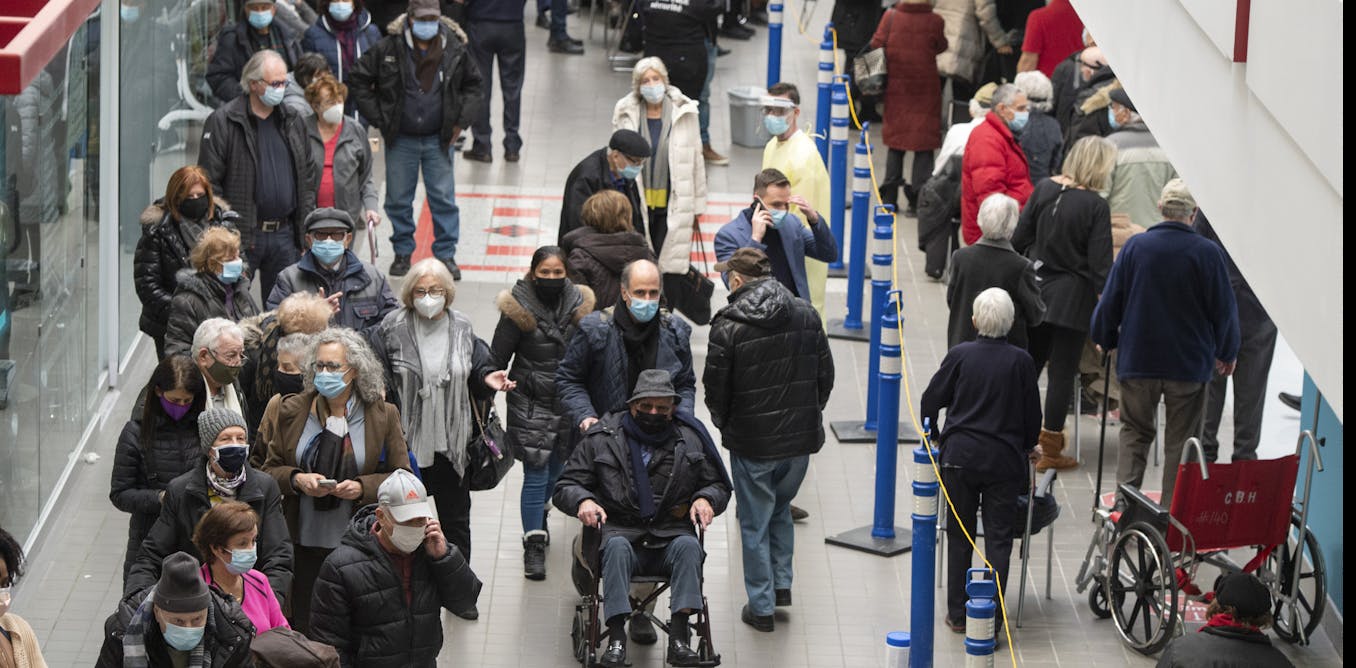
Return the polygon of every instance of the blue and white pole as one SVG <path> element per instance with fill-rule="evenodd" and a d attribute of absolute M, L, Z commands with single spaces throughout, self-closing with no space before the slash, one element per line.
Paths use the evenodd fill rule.
<path fill-rule="evenodd" d="M 881 314 L 876 321 L 880 330 L 878 336 L 879 341 L 878 422 L 876 445 L 875 486 L 875 502 L 871 538 L 895 539 L 894 513 L 896 494 L 896 479 L 901 380 L 902 376 L 901 340 L 899 327 L 900 321 L 897 305 L 902 299 L 902 291 L 890 291 L 887 295 Z"/>
<path fill-rule="evenodd" d="M 880 323 L 885 310 L 888 293 L 891 285 L 894 250 L 892 227 L 893 215 L 886 206 L 876 207 L 875 224 L 873 233 L 871 281 L 871 323 Z M 878 401 L 877 397 L 880 365 L 880 328 L 872 326 L 869 347 L 867 401 L 867 412 L 863 427 L 866 431 L 873 432 L 878 428 Z"/>
<path fill-rule="evenodd" d="M 769 88 L 780 81 L 783 26 L 783 3 L 777 0 L 773 0 L 767 5 L 768 21 L 768 56 L 767 87 Z"/>
<path fill-rule="evenodd" d="M 837 75 L 834 79 L 831 99 L 830 142 L 829 153 L 831 230 L 840 250 L 844 247 L 844 224 L 848 142 L 848 130 L 849 126 L 847 80 L 847 75 Z M 838 259 L 828 265 L 830 272 L 844 270 L 841 251 Z"/>
<path fill-rule="evenodd" d="M 826 167 L 828 166 L 829 146 L 828 132 L 830 123 L 832 87 L 835 65 L 835 58 L 833 38 L 833 23 L 826 24 L 819 50 L 818 73 L 818 93 L 814 136 L 817 148 Z"/>
<path fill-rule="evenodd" d="M 967 571 L 966 595 L 969 599 L 966 604 L 966 638 L 964 642 L 966 653 L 966 668 L 992 668 L 994 664 L 997 605 L 997 585 L 992 570 L 985 568 L 972 568 Z"/>
<path fill-rule="evenodd" d="M 868 153 L 869 123 L 864 123 L 855 150 L 853 173 L 853 202 L 851 235 L 849 252 L 847 310 L 843 325 L 846 330 L 862 330 L 861 316 L 866 257 L 867 218 L 871 194 L 871 173 Z"/>
<path fill-rule="evenodd" d="M 914 511 L 912 515 L 912 568 L 910 626 L 911 645 L 909 668 L 930 668 L 933 664 L 936 565 L 934 560 L 937 523 L 939 485 L 931 460 L 937 456 L 935 449 L 929 456 L 929 442 L 913 450 L 914 465 L 913 474 Z"/>

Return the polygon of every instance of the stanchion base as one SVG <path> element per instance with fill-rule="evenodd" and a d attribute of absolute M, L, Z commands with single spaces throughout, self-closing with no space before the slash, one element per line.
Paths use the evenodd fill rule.
<path fill-rule="evenodd" d="M 844 318 L 837 318 L 835 319 L 830 319 L 826 331 L 828 337 L 842 339 L 869 342 L 870 338 L 870 332 L 865 326 L 854 329 L 848 329 L 844 327 Z"/>
<path fill-rule="evenodd" d="M 848 268 L 845 266 L 840 268 L 836 268 L 831 266 L 827 270 L 827 277 L 832 278 L 848 278 Z"/>
<path fill-rule="evenodd" d="M 895 535 L 893 539 L 876 538 L 872 536 L 873 526 L 865 526 L 825 538 L 826 544 L 852 549 L 885 557 L 892 557 L 910 551 L 912 547 L 912 538 L 910 530 L 899 526 L 894 527 Z"/>
<path fill-rule="evenodd" d="M 877 430 L 866 430 L 863 421 L 837 421 L 829 423 L 837 441 L 841 443 L 875 443 L 877 439 Z M 900 422 L 897 442 L 904 443 L 919 443 L 918 438 L 914 434 L 913 427 L 910 423 Z"/>

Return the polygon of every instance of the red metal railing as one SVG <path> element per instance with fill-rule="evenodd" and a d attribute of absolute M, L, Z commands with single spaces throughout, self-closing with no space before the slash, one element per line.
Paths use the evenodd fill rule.
<path fill-rule="evenodd" d="M 61 49 L 99 4 L 99 0 L 0 0 L 0 95 L 12 95 L 20 93 Z"/>

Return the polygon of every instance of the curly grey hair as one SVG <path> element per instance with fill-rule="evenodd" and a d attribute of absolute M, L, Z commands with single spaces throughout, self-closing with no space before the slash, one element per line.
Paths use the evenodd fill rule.
<path fill-rule="evenodd" d="M 1051 81 L 1046 75 L 1038 70 L 1017 73 L 1013 83 L 1027 95 L 1032 110 L 1048 113 L 1052 107 L 1051 99 L 1053 94 Z"/>
<path fill-rule="evenodd" d="M 384 377 L 384 369 L 374 352 L 361 335 L 351 329 L 339 327 L 330 327 L 313 336 L 304 357 L 302 367 L 304 386 L 309 389 L 314 387 L 315 369 L 318 348 L 323 345 L 337 343 L 345 347 L 347 363 L 357 373 L 352 383 L 353 390 L 364 404 L 383 401 Z"/>

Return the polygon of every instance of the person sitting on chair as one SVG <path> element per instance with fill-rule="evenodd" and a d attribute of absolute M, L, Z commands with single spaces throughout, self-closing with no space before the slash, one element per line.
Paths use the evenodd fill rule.
<path fill-rule="evenodd" d="M 631 616 L 630 579 L 634 574 L 662 569 L 668 575 L 671 588 L 671 618 L 667 662 L 674 666 L 698 666 L 699 656 L 689 645 L 688 616 L 702 609 L 701 572 L 705 554 L 694 529 L 707 527 L 715 515 L 724 511 L 731 496 L 731 483 L 708 431 L 689 413 L 675 410 L 680 399 L 668 371 L 653 369 L 641 372 L 626 411 L 611 412 L 590 426 L 568 461 L 554 490 L 553 505 L 601 532 L 603 597 L 609 644 L 598 665 L 611 668 L 627 665 L 625 622 Z"/>
<path fill-rule="evenodd" d="M 1275 648 L 1262 630 L 1272 623 L 1273 602 L 1270 590 L 1252 573 L 1233 573 L 1221 577 L 1215 584 L 1215 597 L 1207 608 L 1208 622 L 1195 633 L 1188 633 L 1170 642 L 1157 663 L 1158 668 L 1172 668 L 1207 665 L 1246 668 L 1255 666 L 1286 667 L 1294 666 L 1279 649 Z"/>

